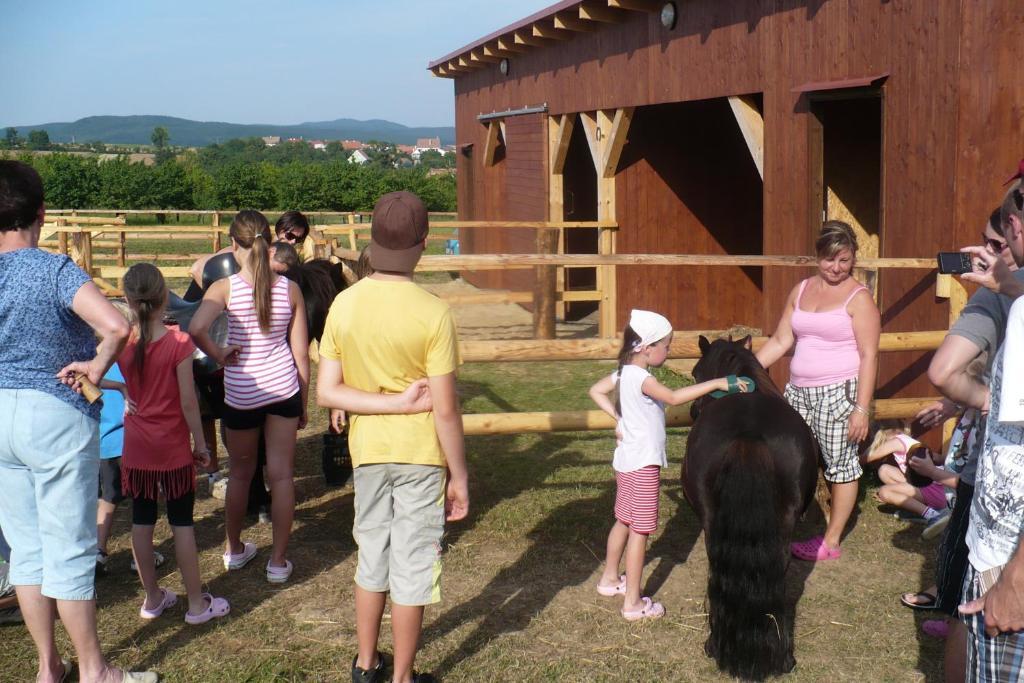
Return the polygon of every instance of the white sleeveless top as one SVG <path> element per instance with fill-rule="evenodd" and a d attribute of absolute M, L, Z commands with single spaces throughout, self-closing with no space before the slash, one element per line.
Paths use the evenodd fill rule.
<path fill-rule="evenodd" d="M 646 370 L 634 365 L 624 365 L 617 380 L 621 418 L 619 425 L 622 437 L 614 453 L 613 467 L 616 471 L 625 472 L 634 471 L 650 465 L 667 466 L 665 447 L 666 441 L 664 404 L 649 397 L 642 392 L 642 384 L 651 374 Z M 616 379 L 617 372 L 611 376 Z"/>
<path fill-rule="evenodd" d="M 236 409 L 253 409 L 279 402 L 292 396 L 300 389 L 296 367 L 288 342 L 288 330 L 292 315 L 289 294 L 289 280 L 279 275 L 272 286 L 271 305 L 271 322 L 268 335 L 260 330 L 254 302 L 253 289 L 238 273 L 230 277 L 230 295 L 227 307 L 228 331 L 227 344 L 240 346 L 239 363 L 224 368 L 225 403 Z"/>

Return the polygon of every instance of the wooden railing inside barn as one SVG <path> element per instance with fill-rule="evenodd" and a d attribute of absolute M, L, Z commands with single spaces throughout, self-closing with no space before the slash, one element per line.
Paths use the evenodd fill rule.
<path fill-rule="evenodd" d="M 578 254 L 536 253 L 528 254 L 424 255 L 416 270 L 422 272 L 537 268 L 539 285 L 533 292 L 494 292 L 458 297 L 462 303 L 513 303 L 542 302 L 547 315 L 554 301 L 596 301 L 614 311 L 614 291 L 561 292 L 553 289 L 555 269 L 586 267 L 614 269 L 620 265 L 796 267 L 808 268 L 817 262 L 811 256 L 767 256 L 651 254 Z M 215 217 L 211 226 L 128 227 L 118 219 L 81 216 L 61 217 L 44 228 L 44 233 L 58 237 L 40 243 L 68 254 L 93 275 L 108 294 L 119 293 L 110 280 L 123 277 L 127 267 L 126 239 L 165 239 L 170 233 L 176 239 L 194 239 L 201 235 L 209 236 L 214 250 L 219 249 L 226 229 Z M 465 361 L 535 361 L 615 359 L 619 344 L 610 333 L 591 340 L 536 339 L 461 343 L 462 356 Z M 600 410 L 582 411 L 505 413 L 464 415 L 466 434 L 484 434 L 611 429 L 615 423 Z M 501 222 L 449 221 L 436 226 L 455 229 L 513 227 L 538 231 L 538 244 L 557 245 L 563 240 L 550 241 L 550 232 L 587 228 L 612 231 L 615 225 L 590 222 Z M 325 254 L 340 258 L 357 258 L 357 240 L 367 237 L 368 225 L 359 226 L 352 215 L 348 224 L 322 226 Z M 882 333 L 880 348 L 882 352 L 935 350 L 947 331 Z M 922 407 L 936 398 L 880 399 L 874 402 L 875 415 L 879 418 L 910 418 Z M 935 270 L 933 258 L 866 258 L 858 260 L 858 267 L 875 272 L 889 268 Z M 949 321 L 956 320 L 968 296 L 962 284 L 950 276 L 938 274 L 936 282 L 936 296 L 950 299 Z M 678 331 L 668 358 L 694 360 L 700 356 L 693 332 Z M 118 266 L 97 265 L 93 247 L 115 248 Z M 668 411 L 668 424 L 679 427 L 691 424 L 687 407 L 677 407 Z M 187 266 L 161 266 L 165 277 L 190 277 Z M 114 240 L 93 240 L 94 234 L 115 234 Z M 348 236 L 348 247 L 341 247 L 338 237 Z M 759 337 L 755 346 L 765 342 Z"/>

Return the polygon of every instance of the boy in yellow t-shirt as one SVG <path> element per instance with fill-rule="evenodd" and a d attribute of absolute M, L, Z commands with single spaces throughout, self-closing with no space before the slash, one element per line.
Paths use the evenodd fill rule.
<path fill-rule="evenodd" d="M 425 605 L 439 602 L 440 553 L 444 522 L 462 519 L 468 514 L 469 499 L 461 417 L 456 392 L 455 374 L 459 360 L 455 326 L 448 305 L 413 283 L 412 274 L 425 246 L 428 227 L 426 210 L 418 197 L 406 191 L 384 194 L 375 205 L 372 222 L 370 260 L 374 273 L 342 292 L 331 306 L 320 347 L 320 363 L 317 383 L 319 405 L 352 413 L 349 440 L 354 469 L 355 501 L 354 537 L 359 547 L 355 594 L 358 648 L 352 671 L 353 681 L 384 681 L 384 665 L 376 646 L 387 593 L 391 592 L 394 651 L 394 681 L 434 681 L 430 674 L 415 674 L 413 668 Z M 393 405 L 383 406 L 382 395 L 394 398 Z"/>

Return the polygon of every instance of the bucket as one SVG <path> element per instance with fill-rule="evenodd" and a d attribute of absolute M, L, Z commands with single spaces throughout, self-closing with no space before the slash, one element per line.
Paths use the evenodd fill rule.
<path fill-rule="evenodd" d="M 348 441 L 348 432 L 347 427 L 340 433 L 327 432 L 323 436 L 322 465 L 325 483 L 330 486 L 343 486 L 348 483 L 352 475 L 352 464 Z"/>

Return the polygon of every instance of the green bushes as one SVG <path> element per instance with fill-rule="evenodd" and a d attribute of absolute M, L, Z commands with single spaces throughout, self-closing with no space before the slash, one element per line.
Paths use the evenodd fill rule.
<path fill-rule="evenodd" d="M 429 175 L 426 166 L 395 168 L 371 164 L 362 166 L 348 162 L 343 154 L 312 151 L 304 142 L 281 145 L 286 149 L 264 148 L 250 141 L 230 141 L 224 144 L 182 154 L 153 166 L 129 162 L 127 156 L 105 161 L 94 155 L 56 153 L 45 155 L 18 154 L 17 158 L 36 167 L 43 179 L 48 207 L 56 209 L 108 208 L 113 209 L 231 209 L 250 208 L 288 210 L 369 211 L 380 194 L 395 190 L 409 190 L 421 196 L 430 211 L 455 211 L 456 192 L 454 175 Z"/>

